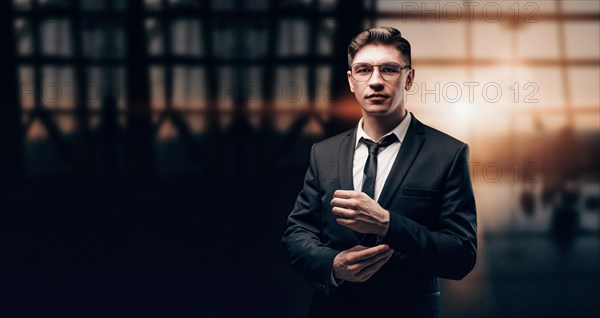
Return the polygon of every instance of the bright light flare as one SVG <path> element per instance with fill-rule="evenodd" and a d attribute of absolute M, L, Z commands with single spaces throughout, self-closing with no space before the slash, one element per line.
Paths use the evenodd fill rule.
<path fill-rule="evenodd" d="M 457 119 L 464 120 L 468 119 L 470 117 L 472 110 L 472 105 L 468 103 L 463 102 L 459 102 L 452 105 L 454 114 Z"/>

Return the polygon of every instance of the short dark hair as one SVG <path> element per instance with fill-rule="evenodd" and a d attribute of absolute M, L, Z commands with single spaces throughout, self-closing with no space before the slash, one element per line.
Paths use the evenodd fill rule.
<path fill-rule="evenodd" d="M 376 27 L 365 30 L 353 37 L 348 47 L 348 65 L 350 67 L 357 52 L 363 47 L 369 44 L 376 44 L 391 45 L 395 46 L 402 56 L 408 60 L 408 65 L 412 66 L 411 57 L 411 47 L 409 42 L 404 38 L 402 36 L 400 31 L 392 27 L 382 26 L 384 27 Z"/>

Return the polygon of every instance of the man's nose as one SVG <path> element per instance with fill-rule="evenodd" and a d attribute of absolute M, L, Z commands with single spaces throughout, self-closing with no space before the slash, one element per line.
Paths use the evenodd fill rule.
<path fill-rule="evenodd" d="M 368 82 L 369 86 L 371 86 L 373 88 L 379 88 L 379 89 L 383 88 L 384 82 L 380 72 L 379 73 L 379 68 L 375 67 L 373 68 L 373 72 Z"/>

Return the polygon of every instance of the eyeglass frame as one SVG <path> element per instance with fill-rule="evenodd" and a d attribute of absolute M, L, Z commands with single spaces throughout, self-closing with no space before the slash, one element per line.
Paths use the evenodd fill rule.
<path fill-rule="evenodd" d="M 367 79 L 363 81 L 359 80 L 354 77 L 354 73 L 352 70 L 354 66 L 355 65 L 359 64 L 363 64 L 370 65 L 374 71 L 374 67 L 380 67 L 379 71 L 381 78 L 385 81 L 389 83 L 391 83 L 390 81 L 385 79 L 383 75 L 381 73 L 381 68 L 380 68 L 382 65 L 391 64 L 395 64 L 399 66 L 400 70 L 399 74 L 404 70 L 406 69 L 410 70 L 412 68 L 410 64 L 403 66 L 402 67 L 399 63 L 393 62 L 386 62 L 378 65 L 374 65 L 369 63 L 363 62 L 359 62 L 357 63 L 353 63 L 350 67 L 349 71 L 352 78 L 356 81 L 362 83 L 369 81 L 373 75 L 374 72 L 372 71 L 370 75 Z"/>

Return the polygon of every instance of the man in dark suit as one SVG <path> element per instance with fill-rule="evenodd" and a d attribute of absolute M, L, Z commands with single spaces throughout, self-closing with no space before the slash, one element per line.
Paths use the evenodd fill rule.
<path fill-rule="evenodd" d="M 468 145 L 421 123 L 405 108 L 404 99 L 414 80 L 415 70 L 411 67 L 410 44 L 395 28 L 381 27 L 363 31 L 354 37 L 348 48 L 349 71 L 348 78 L 349 85 L 362 109 L 362 117 L 356 128 L 313 145 L 303 188 L 298 196 L 282 240 L 291 263 L 315 285 L 309 312 L 309 317 L 439 317 L 440 296 L 438 278 L 462 279 L 473 269 L 476 258 L 476 213 L 468 162 Z"/>

